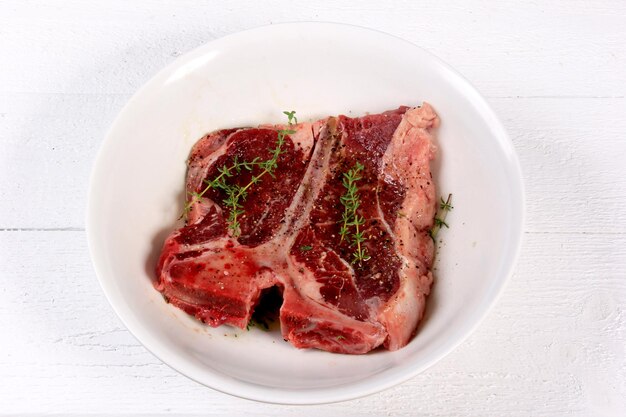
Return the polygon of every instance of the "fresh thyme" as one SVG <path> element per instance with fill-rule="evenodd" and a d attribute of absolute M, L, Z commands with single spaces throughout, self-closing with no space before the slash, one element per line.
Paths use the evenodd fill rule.
<path fill-rule="evenodd" d="M 234 156 L 232 165 L 228 167 L 225 165 L 218 169 L 219 175 L 211 181 L 203 180 L 206 185 L 204 189 L 200 192 L 191 192 L 189 193 L 192 197 L 190 201 L 185 205 L 184 210 L 180 217 L 181 218 L 188 213 L 192 206 L 203 197 L 208 190 L 213 189 L 221 189 L 228 192 L 228 186 L 224 179 L 231 177 L 235 171 L 238 175 L 244 169 L 251 172 L 253 167 L 260 165 L 259 158 L 255 158 L 251 161 L 239 161 L 237 156 Z"/>
<path fill-rule="evenodd" d="M 343 174 L 343 186 L 347 191 L 339 198 L 344 207 L 344 211 L 342 217 L 342 225 L 340 231 L 341 241 L 347 240 L 351 246 L 356 248 L 353 254 L 352 263 L 360 263 L 369 260 L 370 256 L 367 254 L 367 250 L 362 244 L 366 239 L 359 227 L 365 223 L 364 217 L 357 214 L 357 211 L 360 205 L 360 200 L 357 187 L 356 182 L 362 179 L 361 173 L 365 167 L 357 161 L 353 168 Z"/>
<path fill-rule="evenodd" d="M 446 201 L 445 202 L 441 196 L 440 201 L 440 210 L 446 210 L 448 211 L 453 209 L 454 208 L 451 204 L 451 199 L 452 195 L 450 193 Z"/>
<path fill-rule="evenodd" d="M 240 224 L 239 219 L 244 213 L 242 202 L 246 200 L 250 187 L 260 181 L 262 177 L 268 174 L 272 177 L 275 177 L 274 173 L 278 165 L 278 159 L 285 151 L 283 148 L 286 136 L 296 132 L 290 128 L 297 120 L 294 111 L 285 111 L 283 112 L 288 118 L 288 128 L 279 130 L 277 140 L 274 148 L 269 149 L 271 156 L 269 159 L 262 161 L 258 157 L 250 161 L 240 161 L 235 157 L 231 166 L 224 165 L 218 169 L 219 175 L 212 180 L 205 180 L 206 187 L 199 193 L 192 193 L 192 199 L 187 203 L 183 215 L 189 211 L 193 204 L 203 197 L 206 192 L 211 189 L 217 189 L 221 190 L 227 195 L 223 202 L 228 210 L 228 228 L 232 231 L 232 235 L 236 237 L 240 235 Z M 253 176 L 248 184 L 242 186 L 235 184 L 230 184 L 227 179 L 239 174 L 244 170 L 252 172 L 255 167 L 261 168 L 261 172 Z"/>
<path fill-rule="evenodd" d="M 435 218 L 434 221 L 435 226 L 439 227 L 440 229 L 443 225 L 444 226 L 447 228 L 449 228 L 449 225 L 443 220 L 439 218 Z"/>
<path fill-rule="evenodd" d="M 449 194 L 445 201 L 440 197 L 439 212 L 434 219 L 434 225 L 430 232 L 430 236 L 434 241 L 441 228 L 444 227 L 449 228 L 449 225 L 445 221 L 446 216 L 448 212 L 454 208 L 451 204 L 452 194 Z"/>

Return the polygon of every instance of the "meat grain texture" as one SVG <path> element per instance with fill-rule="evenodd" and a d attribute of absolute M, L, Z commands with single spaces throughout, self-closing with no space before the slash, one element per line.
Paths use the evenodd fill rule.
<path fill-rule="evenodd" d="M 379 114 L 355 118 L 340 116 L 292 126 L 295 131 L 286 140 L 273 178 L 267 175 L 249 190 L 240 220 L 240 234 L 236 237 L 227 227 L 228 209 L 223 202 L 226 196 L 221 190 L 209 189 L 201 199 L 193 201 L 185 226 L 173 232 L 166 240 L 157 266 L 155 286 L 169 302 L 211 326 L 231 325 L 245 329 L 264 289 L 276 286 L 282 291 L 283 301 L 280 311 L 280 325 L 283 338 L 298 348 L 315 348 L 338 353 L 361 354 L 381 346 L 394 351 L 406 345 L 413 335 L 422 316 L 433 279 L 431 271 L 435 247 L 429 235 L 436 210 L 436 193 L 429 162 L 434 158 L 433 131 L 440 121 L 431 106 L 425 103 L 417 108 L 404 107 Z M 219 175 L 218 168 L 235 160 L 267 159 L 282 126 L 218 130 L 199 139 L 189 156 L 186 191 L 200 193 L 205 187 L 205 182 Z M 344 194 L 343 175 L 358 162 L 363 165 L 362 178 L 357 184 L 361 203 L 357 211 L 365 220 L 362 230 L 366 239 L 364 246 L 371 258 L 367 261 L 352 263 L 354 248 L 347 239 L 340 238 L 343 208 L 339 198 Z M 229 180 L 240 185 L 248 184 L 253 173 L 245 171 Z"/>

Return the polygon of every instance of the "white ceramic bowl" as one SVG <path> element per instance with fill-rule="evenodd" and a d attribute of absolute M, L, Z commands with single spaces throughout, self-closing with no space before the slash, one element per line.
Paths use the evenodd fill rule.
<path fill-rule="evenodd" d="M 379 391 L 416 375 L 446 355 L 472 332 L 494 303 L 514 265 L 520 245 L 523 217 L 523 189 L 519 165 L 512 145 L 498 119 L 480 94 L 463 78 L 438 59 L 410 43 L 379 32 L 351 26 L 320 23 L 300 23 L 269 26 L 238 33 L 213 41 L 183 56 L 156 75 L 130 101 L 118 116 L 101 148 L 91 179 L 87 221 L 89 245 L 97 274 L 110 303 L 132 334 L 162 361 L 196 381 L 223 392 L 260 401 L 293 404 L 320 403 L 345 400 Z M 283 341 L 278 332 L 242 331 L 225 327 L 214 329 L 204 326 L 166 303 L 150 282 L 162 241 L 174 227 L 182 206 L 186 155 L 195 141 L 205 133 L 220 128 L 283 121 L 282 109 L 295 109 L 300 121 L 335 114 L 360 115 L 394 108 L 400 105 L 418 105 L 422 100 L 432 103 L 442 120 L 438 135 L 439 156 L 434 169 L 441 194 L 453 193 L 454 210 L 448 215 L 449 228 L 440 233 L 444 242 L 438 251 L 436 277 L 425 320 L 408 346 L 396 352 L 376 351 L 360 357 L 297 349 Z"/>

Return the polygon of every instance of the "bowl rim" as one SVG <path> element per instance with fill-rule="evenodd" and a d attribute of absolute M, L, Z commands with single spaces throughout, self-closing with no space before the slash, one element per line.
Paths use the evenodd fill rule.
<path fill-rule="evenodd" d="M 518 262 L 521 252 L 526 214 L 526 197 L 520 162 L 511 140 L 500 120 L 487 101 L 467 79 L 438 57 L 419 46 L 398 36 L 383 31 L 362 26 L 335 22 L 299 21 L 256 26 L 245 30 L 234 32 L 207 42 L 181 55 L 160 70 L 139 88 L 122 108 L 109 128 L 94 159 L 89 180 L 86 219 L 86 234 L 90 257 L 100 285 L 109 303 L 125 327 L 149 352 L 170 368 L 204 386 L 239 398 L 272 404 L 295 405 L 309 405 L 334 403 L 364 397 L 385 390 L 408 380 L 429 368 L 456 349 L 476 330 L 498 301 Z M 212 46 L 215 42 L 253 32 L 271 31 L 300 26 L 323 26 L 354 31 L 367 31 L 410 46 L 462 83 L 477 111 L 489 123 L 490 129 L 501 142 L 510 146 L 509 165 L 512 175 L 508 181 L 515 184 L 516 198 L 521 202 L 515 217 L 520 220 L 512 227 L 510 261 L 502 276 L 497 282 L 492 298 L 485 305 L 473 324 L 426 362 L 418 366 L 407 365 L 402 373 L 394 373 L 372 383 L 365 380 L 343 384 L 335 387 L 292 391 L 264 386 L 236 379 L 217 372 L 206 378 L 207 373 L 196 372 L 193 367 L 161 348 L 158 341 L 127 315 L 131 309 L 119 300 L 113 292 L 112 286 L 104 277 L 101 266 L 104 261 L 98 253 L 99 243 L 94 231 L 97 220 L 95 216 L 95 190 L 94 184 L 99 176 L 104 174 L 100 169 L 102 157 L 111 143 L 108 139 L 116 129 L 120 121 L 120 116 L 124 113 L 165 74 Z"/>

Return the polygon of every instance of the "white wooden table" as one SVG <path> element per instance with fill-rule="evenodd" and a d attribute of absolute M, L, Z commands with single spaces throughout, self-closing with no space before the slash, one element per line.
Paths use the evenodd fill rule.
<path fill-rule="evenodd" d="M 626 4 L 623 0 L 583 1 L 398 1 L 391 4 L 370 0 L 348 5 L 333 1 L 272 2 L 124 1 L 99 2 L 0 1 L 0 415 L 59 413 L 66 415 L 128 415 L 132 414 L 342 416 L 387 415 L 474 416 L 626 416 Z M 359 400 L 317 407 L 285 407 L 251 402 L 224 395 L 185 379 L 147 352 L 122 325 L 106 301 L 93 272 L 86 245 L 84 215 L 89 174 L 97 150 L 110 123 L 133 92 L 176 56 L 215 38 L 250 27 L 279 22 L 302 20 L 336 21 L 371 27 L 411 40 L 447 61 L 470 79 L 489 100 L 508 128 L 523 165 L 528 202 L 524 249 L 515 274 L 495 309 L 469 340 L 430 370 L 395 388 Z"/>

